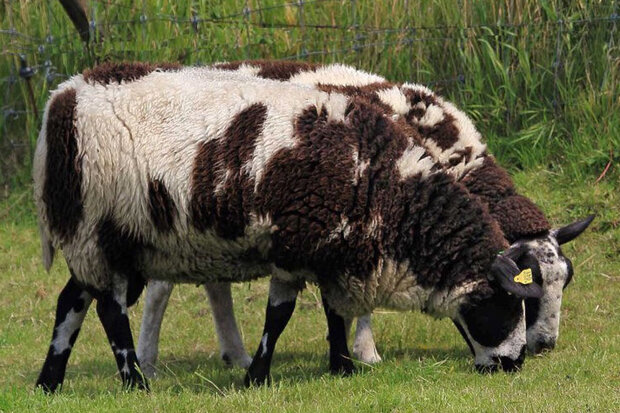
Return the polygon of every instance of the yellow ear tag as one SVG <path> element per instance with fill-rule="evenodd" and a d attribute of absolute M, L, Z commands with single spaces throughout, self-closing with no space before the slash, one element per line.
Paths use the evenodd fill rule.
<path fill-rule="evenodd" d="M 526 284 L 530 284 L 533 282 L 532 271 L 530 268 L 526 268 L 528 269 L 524 269 L 521 273 L 514 277 L 514 281 L 521 284 L 528 285 Z"/>

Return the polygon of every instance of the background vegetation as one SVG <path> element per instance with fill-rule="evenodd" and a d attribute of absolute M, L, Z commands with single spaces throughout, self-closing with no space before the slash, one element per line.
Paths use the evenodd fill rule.
<path fill-rule="evenodd" d="M 424 83 L 438 90 L 461 106 L 475 121 L 499 160 L 515 170 L 544 165 L 580 179 L 600 175 L 607 165 L 620 161 L 620 104 L 619 100 L 620 44 L 618 1 L 448 0 L 311 0 L 287 2 L 280 0 L 175 1 L 165 0 L 86 0 L 91 34 L 87 50 L 58 1 L 3 0 L 0 4 L 2 54 L 0 76 L 4 99 L 0 119 L 1 143 L 0 181 L 17 186 L 27 182 L 32 149 L 39 127 L 26 81 L 19 77 L 20 55 L 34 72 L 30 80 L 37 109 L 41 111 L 50 89 L 66 78 L 101 60 L 177 61 L 186 64 L 204 64 L 216 61 L 252 58 L 286 58 L 328 62 L 346 62 L 381 74 L 393 80 Z"/>
<path fill-rule="evenodd" d="M 282 0 L 173 1 L 169 0 L 87 0 L 91 40 L 85 46 L 57 1 L 0 0 L 0 112 L 0 411 L 132 410 L 227 411 L 247 410 L 410 411 L 445 410 L 620 411 L 620 334 L 619 299 L 620 255 L 620 89 L 620 38 L 618 1 L 535 0 L 310 0 L 286 2 Z M 384 363 L 375 367 L 360 366 L 361 373 L 347 380 L 328 376 L 323 315 L 314 289 L 305 292 L 276 352 L 273 387 L 247 390 L 241 387 L 242 370 L 223 368 L 202 290 L 182 285 L 175 290 L 162 333 L 160 375 L 150 395 L 121 392 L 113 358 L 94 311 L 89 314 L 70 362 L 63 394 L 49 398 L 32 390 L 49 342 L 57 294 L 68 277 L 65 263 L 58 258 L 49 276 L 42 270 L 30 179 L 31 156 L 40 124 L 41 111 L 51 89 L 64 79 L 95 63 L 106 60 L 177 61 L 190 65 L 249 58 L 280 58 L 349 63 L 399 81 L 411 81 L 430 85 L 464 109 L 473 119 L 499 161 L 512 172 L 519 189 L 538 203 L 556 225 L 593 213 L 598 213 L 590 231 L 564 249 L 576 268 L 575 280 L 565 292 L 559 345 L 552 353 L 528 358 L 522 373 L 487 376 L 475 374 L 467 347 L 450 323 L 419 314 L 377 313 L 374 326 Z M 263 281 L 234 287 L 236 305 L 246 344 L 252 352 L 260 339 L 267 286 Z M 141 304 L 130 311 L 134 332 L 138 332 Z"/>

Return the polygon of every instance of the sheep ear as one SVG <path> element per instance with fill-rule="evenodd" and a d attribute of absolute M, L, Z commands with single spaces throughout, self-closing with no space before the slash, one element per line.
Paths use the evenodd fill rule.
<path fill-rule="evenodd" d="M 505 255 L 498 255 L 491 267 L 491 273 L 494 280 L 505 290 L 521 298 L 541 298 L 543 294 L 542 288 L 532 279 L 532 271 L 529 267 L 521 271 L 513 260 Z"/>
<path fill-rule="evenodd" d="M 591 215 L 586 218 L 552 231 L 552 235 L 554 235 L 560 245 L 568 242 L 572 240 L 578 236 L 588 227 L 595 217 L 595 215 Z"/>

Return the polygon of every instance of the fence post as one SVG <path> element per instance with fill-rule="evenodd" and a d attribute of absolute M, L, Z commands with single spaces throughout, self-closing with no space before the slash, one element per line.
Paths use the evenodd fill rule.
<path fill-rule="evenodd" d="M 59 0 L 61 4 L 65 11 L 77 30 L 83 42 L 88 45 L 90 38 L 89 24 L 87 16 L 85 7 L 82 1 L 78 0 Z M 48 5 L 49 8 L 49 2 Z"/>

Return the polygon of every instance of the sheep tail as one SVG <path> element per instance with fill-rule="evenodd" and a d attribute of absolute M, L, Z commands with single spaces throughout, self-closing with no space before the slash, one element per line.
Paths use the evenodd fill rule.
<path fill-rule="evenodd" d="M 42 223 L 39 223 L 39 229 L 41 242 L 42 254 L 42 260 L 45 269 L 48 273 L 53 263 L 55 253 L 55 249 L 49 236 Z"/>

